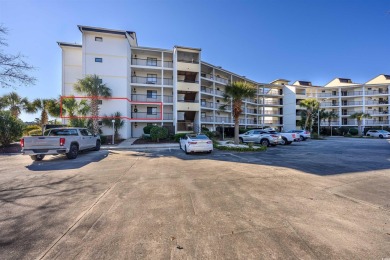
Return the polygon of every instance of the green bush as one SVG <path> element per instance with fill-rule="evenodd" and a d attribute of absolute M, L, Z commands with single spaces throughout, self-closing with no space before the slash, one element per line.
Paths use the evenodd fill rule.
<path fill-rule="evenodd" d="M 179 142 L 180 140 L 180 138 L 184 138 L 186 135 L 186 133 L 178 133 L 180 134 L 175 134 L 173 138 L 173 139 L 175 142 Z"/>
<path fill-rule="evenodd" d="M 155 126 L 151 125 L 148 125 L 144 127 L 143 130 L 144 134 L 151 134 L 151 129 Z"/>
<path fill-rule="evenodd" d="M 204 127 L 202 127 L 201 130 L 203 132 L 208 132 L 210 130 L 208 128 Z"/>
<path fill-rule="evenodd" d="M 210 131 L 203 131 L 205 132 L 201 132 L 211 139 L 215 137 L 214 133 Z"/>
<path fill-rule="evenodd" d="M 6 146 L 20 138 L 22 136 L 25 125 L 24 124 L 21 120 L 14 117 L 13 117 L 9 111 L 0 111 L 0 145 Z"/>
<path fill-rule="evenodd" d="M 101 144 L 107 144 L 107 138 L 108 140 L 107 136 L 103 135 L 100 136 Z"/>
<path fill-rule="evenodd" d="M 311 133 L 311 138 L 314 139 L 318 139 L 319 137 L 318 133 L 314 132 Z"/>
<path fill-rule="evenodd" d="M 159 142 L 160 139 L 166 139 L 168 136 L 168 130 L 169 129 L 158 126 L 153 126 L 151 130 L 150 131 L 150 135 L 153 141 L 155 141 Z"/>
<path fill-rule="evenodd" d="M 30 135 L 30 131 L 36 130 L 40 130 L 42 134 L 41 126 L 37 125 L 29 125 L 25 127 L 23 133 L 24 136 Z"/>
<path fill-rule="evenodd" d="M 40 129 L 35 129 L 37 130 L 32 130 L 28 132 L 28 135 L 31 136 L 41 136 L 42 134 L 42 130 Z"/>
<path fill-rule="evenodd" d="M 358 129 L 354 128 L 349 129 L 349 132 L 348 133 L 352 135 L 358 135 Z"/>
<path fill-rule="evenodd" d="M 216 145 L 218 146 L 214 146 L 216 149 L 221 150 L 233 151 L 244 152 L 248 152 L 263 151 L 267 150 L 267 147 L 263 146 L 259 147 L 261 148 L 256 148 L 236 147 L 231 147 Z"/>

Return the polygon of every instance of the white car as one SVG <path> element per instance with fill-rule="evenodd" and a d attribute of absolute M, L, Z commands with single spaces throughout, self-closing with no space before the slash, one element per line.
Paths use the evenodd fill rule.
<path fill-rule="evenodd" d="M 369 136 L 383 138 L 390 138 L 390 132 L 383 130 L 368 130 L 366 134 L 366 136 Z"/>
<path fill-rule="evenodd" d="M 213 143 L 206 135 L 202 134 L 187 134 L 184 138 L 180 138 L 180 149 L 184 150 L 187 154 L 191 153 L 192 152 L 206 152 L 211 153 L 213 150 Z"/>
<path fill-rule="evenodd" d="M 287 131 L 287 133 L 298 133 L 300 136 L 300 140 L 303 141 L 304 141 L 311 137 L 310 134 L 310 132 L 306 130 L 289 130 L 291 131 Z"/>

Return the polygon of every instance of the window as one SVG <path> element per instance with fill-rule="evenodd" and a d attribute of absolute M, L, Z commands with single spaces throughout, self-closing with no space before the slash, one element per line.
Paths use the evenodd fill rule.
<path fill-rule="evenodd" d="M 87 130 L 83 129 L 80 130 L 81 135 L 86 136 L 88 136 L 88 134 Z"/>
<path fill-rule="evenodd" d="M 157 107 L 147 107 L 147 115 L 157 115 Z"/>
<path fill-rule="evenodd" d="M 325 93 L 325 90 L 320 91 L 323 93 Z"/>
<path fill-rule="evenodd" d="M 157 91 L 155 90 L 147 90 L 147 98 L 157 99 Z"/>
<path fill-rule="evenodd" d="M 102 105 L 102 101 L 104 100 L 98 100 L 98 105 Z"/>
<path fill-rule="evenodd" d="M 98 125 L 101 126 L 103 125 L 103 122 L 102 121 L 98 121 Z"/>
<path fill-rule="evenodd" d="M 147 78 L 146 83 L 149 84 L 156 84 L 157 82 L 157 74 L 147 74 Z"/>
<path fill-rule="evenodd" d="M 389 80 L 390 79 L 390 75 L 384 75 L 385 79 Z"/>
<path fill-rule="evenodd" d="M 201 99 L 201 106 L 206 106 L 206 100 L 205 99 Z"/>
<path fill-rule="evenodd" d="M 157 58 L 155 58 L 147 57 L 147 66 L 157 66 Z"/>
<path fill-rule="evenodd" d="M 103 59 L 101 58 L 95 58 L 95 62 L 99 62 L 102 63 L 103 61 Z"/>
<path fill-rule="evenodd" d="M 103 38 L 101 37 L 95 37 L 95 41 L 100 42 L 104 41 L 103 40 Z"/>
<path fill-rule="evenodd" d="M 343 78 L 341 78 L 338 80 L 342 83 L 350 83 L 353 82 L 349 79 Z"/>
<path fill-rule="evenodd" d="M 337 92 L 336 91 L 332 91 L 332 95 L 335 96 L 337 95 Z"/>
<path fill-rule="evenodd" d="M 205 112 L 201 112 L 201 118 L 205 118 L 206 117 L 206 113 Z"/>

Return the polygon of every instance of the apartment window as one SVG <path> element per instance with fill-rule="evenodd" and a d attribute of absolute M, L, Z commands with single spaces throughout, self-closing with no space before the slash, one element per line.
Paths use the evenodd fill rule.
<path fill-rule="evenodd" d="M 157 58 L 155 58 L 147 57 L 147 66 L 157 66 Z"/>
<path fill-rule="evenodd" d="M 147 115 L 157 115 L 157 107 L 147 107 Z"/>
<path fill-rule="evenodd" d="M 149 84 L 156 84 L 157 82 L 157 74 L 147 74 L 147 79 L 146 83 Z"/>
<path fill-rule="evenodd" d="M 347 96 L 348 95 L 347 91 L 341 91 L 342 96 Z"/>
<path fill-rule="evenodd" d="M 337 95 L 337 92 L 336 91 L 332 91 L 332 95 L 335 96 Z"/>
<path fill-rule="evenodd" d="M 95 62 L 99 62 L 102 63 L 103 62 L 103 58 L 95 58 Z"/>
<path fill-rule="evenodd" d="M 205 99 L 201 99 L 201 106 L 206 106 L 206 100 Z"/>
<path fill-rule="evenodd" d="M 390 75 L 384 75 L 385 79 L 389 80 L 390 79 Z"/>
<path fill-rule="evenodd" d="M 325 93 L 325 90 L 320 91 L 323 93 Z"/>
<path fill-rule="evenodd" d="M 351 83 L 351 80 L 349 79 L 341 78 L 338 80 L 342 83 Z"/>
<path fill-rule="evenodd" d="M 378 121 L 381 121 L 379 122 L 383 121 L 383 117 L 380 117 L 379 116 Z"/>
<path fill-rule="evenodd" d="M 102 100 L 98 100 L 98 104 L 101 105 L 102 105 Z"/>
<path fill-rule="evenodd" d="M 147 98 L 157 99 L 157 91 L 155 90 L 147 90 Z"/>
<path fill-rule="evenodd" d="M 348 123 L 348 122 L 347 118 L 343 118 L 342 120 L 342 124 L 345 125 L 349 124 Z"/>
<path fill-rule="evenodd" d="M 103 38 L 101 37 L 95 37 L 95 41 L 100 42 L 104 41 L 103 40 Z"/>
<path fill-rule="evenodd" d="M 205 112 L 201 112 L 201 118 L 205 118 L 206 117 L 206 113 Z"/>
<path fill-rule="evenodd" d="M 372 90 L 372 88 L 368 88 L 368 90 Z"/>

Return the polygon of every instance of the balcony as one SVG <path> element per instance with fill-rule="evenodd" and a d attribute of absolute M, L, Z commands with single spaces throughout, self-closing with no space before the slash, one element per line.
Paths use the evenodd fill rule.
<path fill-rule="evenodd" d="M 374 100 L 368 100 L 364 103 L 367 105 L 389 105 L 388 100 L 378 100 L 380 101 Z"/>
<path fill-rule="evenodd" d="M 280 111 L 274 111 L 270 110 L 272 111 L 263 111 L 265 112 L 260 111 L 260 114 L 263 115 L 280 115 L 279 112 Z"/>
<path fill-rule="evenodd" d="M 365 120 L 365 125 L 374 125 L 376 126 L 389 125 L 389 120 L 384 120 L 380 121 L 375 119 L 366 120 L 368 119 Z"/>
<path fill-rule="evenodd" d="M 359 96 L 363 95 L 363 91 L 341 91 L 341 96 Z"/>
<path fill-rule="evenodd" d="M 280 124 L 279 121 L 271 120 L 265 120 L 264 119 L 263 124 L 270 125 L 279 125 Z"/>
<path fill-rule="evenodd" d="M 221 122 L 226 123 L 232 123 L 232 119 L 229 117 L 215 117 L 215 122 L 218 123 L 223 123 Z"/>
<path fill-rule="evenodd" d="M 340 104 L 337 102 L 323 102 L 319 105 L 322 107 L 334 106 L 338 106 Z"/>
<path fill-rule="evenodd" d="M 161 67 L 162 63 L 164 68 L 173 68 L 173 62 L 171 61 L 166 61 L 162 62 L 161 60 L 153 59 L 146 59 L 132 58 L 131 61 L 131 65 L 139 66 L 154 67 Z"/>
<path fill-rule="evenodd" d="M 371 110 L 366 110 L 365 113 L 367 113 L 371 115 L 371 116 L 376 115 L 385 115 L 389 114 L 389 111 L 387 110 L 380 110 L 375 109 Z"/>
<path fill-rule="evenodd" d="M 377 95 L 390 94 L 388 93 L 390 92 L 386 91 L 370 90 L 369 91 L 365 91 L 365 95 Z"/>
<path fill-rule="evenodd" d="M 188 121 L 184 122 L 177 122 L 177 131 L 180 132 L 190 132 L 195 131 L 196 133 L 198 129 L 196 128 L 199 128 L 198 125 L 194 124 L 195 123 L 191 121 Z"/>
<path fill-rule="evenodd" d="M 204 86 L 203 87 L 202 85 L 201 90 L 202 93 L 211 94 L 211 95 L 215 93 L 214 92 L 212 88 L 208 88 Z"/>
<path fill-rule="evenodd" d="M 165 96 L 157 95 L 153 95 L 137 94 L 133 94 L 131 95 L 131 99 L 132 101 L 143 102 L 162 102 L 162 99 L 161 99 L 163 96 L 163 102 L 170 103 L 174 102 L 173 101 L 173 96 L 163 95 Z"/>
<path fill-rule="evenodd" d="M 177 89 L 181 91 L 188 91 L 195 92 L 199 92 L 199 82 L 197 81 L 192 81 L 178 80 Z"/>
<path fill-rule="evenodd" d="M 131 117 L 132 119 L 147 120 L 161 120 L 161 111 L 157 111 L 156 113 L 138 112 L 131 112 Z"/>
<path fill-rule="evenodd" d="M 258 112 L 258 110 L 257 109 L 253 109 L 247 108 L 246 111 L 246 113 L 253 114 L 257 114 Z"/>
<path fill-rule="evenodd" d="M 251 103 L 257 104 L 258 102 L 258 100 L 256 99 L 246 99 L 246 102 Z"/>
<path fill-rule="evenodd" d="M 246 119 L 246 123 L 252 125 L 256 125 L 258 121 L 255 119 Z"/>
<path fill-rule="evenodd" d="M 178 60 L 177 65 L 177 70 L 179 71 L 183 71 L 187 72 L 188 71 L 195 72 L 199 72 L 199 61 L 191 60 L 192 61 L 184 60 Z"/>
<path fill-rule="evenodd" d="M 206 101 L 201 101 L 201 107 L 203 108 L 207 108 L 214 109 L 215 107 L 215 103 Z"/>
<path fill-rule="evenodd" d="M 172 86 L 173 84 L 173 79 L 169 78 L 165 78 L 164 77 L 163 82 L 161 78 L 150 77 L 132 76 L 131 79 L 131 83 L 139 84 L 154 85 L 163 85 Z"/>
<path fill-rule="evenodd" d="M 219 90 L 215 90 L 215 95 L 222 96 L 222 98 L 225 94 L 225 92 Z"/>
<path fill-rule="evenodd" d="M 214 80 L 220 83 L 224 84 L 228 84 L 231 82 L 227 79 L 223 78 L 217 76 L 217 77 L 214 78 Z"/>
<path fill-rule="evenodd" d="M 177 105 L 177 110 L 180 111 L 198 111 L 200 110 L 199 101 L 197 100 L 178 100 Z"/>
<path fill-rule="evenodd" d="M 334 95 L 333 93 L 319 93 L 318 92 L 317 97 L 321 98 L 324 97 L 338 97 L 338 95 Z M 310 97 L 314 94 L 307 96 Z"/>
<path fill-rule="evenodd" d="M 359 106 L 363 105 L 363 101 L 342 101 L 341 105 L 344 106 Z"/>
<path fill-rule="evenodd" d="M 280 101 L 276 101 L 264 100 L 265 101 L 260 100 L 259 104 L 264 105 L 282 105 Z"/>
<path fill-rule="evenodd" d="M 173 113 L 163 113 L 163 120 L 173 120 Z"/>
<path fill-rule="evenodd" d="M 362 112 L 360 111 L 342 111 L 342 116 L 349 116 L 358 112 Z"/>

